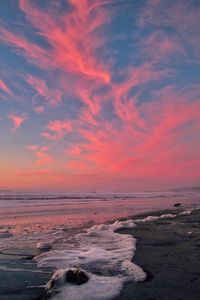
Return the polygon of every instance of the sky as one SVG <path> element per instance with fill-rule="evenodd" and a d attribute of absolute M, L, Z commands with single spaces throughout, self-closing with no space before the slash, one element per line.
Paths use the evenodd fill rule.
<path fill-rule="evenodd" d="M 7 0 L 0 2 L 0 189 L 63 190 L 86 190 L 137 191 L 166 189 L 176 187 L 199 185 L 200 179 L 200 8 L 200 1 L 196 0 L 36 0 Z"/>

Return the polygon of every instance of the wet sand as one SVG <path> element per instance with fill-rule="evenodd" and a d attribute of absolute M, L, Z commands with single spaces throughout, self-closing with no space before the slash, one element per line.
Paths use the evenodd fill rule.
<path fill-rule="evenodd" d="M 178 216 L 174 219 L 166 219 L 142 223 L 137 227 L 132 229 L 120 230 L 121 233 L 127 234 L 131 234 L 138 239 L 136 255 L 132 261 L 144 269 L 148 275 L 146 281 L 134 284 L 130 283 L 126 284 L 122 292 L 115 300 L 197 300 L 200 296 L 200 236 L 199 232 L 200 218 L 200 210 L 194 210 L 191 215 L 186 215 Z"/>
<path fill-rule="evenodd" d="M 41 252 L 36 248 L 26 248 L 22 249 L 16 248 L 12 248 L 0 252 L 0 300 L 34 300 L 43 299 L 44 291 L 44 286 L 49 279 L 53 270 L 49 268 L 37 268 L 36 262 L 32 259 Z"/>

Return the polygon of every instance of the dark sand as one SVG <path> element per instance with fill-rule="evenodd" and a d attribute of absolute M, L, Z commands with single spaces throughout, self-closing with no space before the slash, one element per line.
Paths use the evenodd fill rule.
<path fill-rule="evenodd" d="M 147 222 L 139 225 L 135 228 L 126 230 L 120 230 L 121 233 L 127 234 L 131 234 L 138 239 L 136 254 L 133 261 L 144 269 L 148 275 L 147 280 L 136 284 L 130 283 L 126 284 L 122 292 L 115 300 L 196 300 L 200 299 L 200 236 L 199 232 L 200 216 L 200 210 L 194 210 L 191 215 L 186 215 L 178 216 L 174 219 L 166 219 L 155 221 Z"/>

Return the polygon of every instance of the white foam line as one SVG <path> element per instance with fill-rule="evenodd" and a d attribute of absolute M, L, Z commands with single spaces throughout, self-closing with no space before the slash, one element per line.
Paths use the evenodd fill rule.
<path fill-rule="evenodd" d="M 193 212 L 191 211 L 199 210 L 200 208 L 200 207 L 196 207 L 194 208 L 188 208 L 185 210 L 179 213 L 179 215 L 189 215 Z"/>
<path fill-rule="evenodd" d="M 178 215 L 174 214 L 162 214 L 164 215 L 156 216 L 149 216 L 145 218 L 141 219 L 134 220 L 134 222 L 148 222 L 157 220 L 167 218 L 174 218 Z"/>
<path fill-rule="evenodd" d="M 54 276 L 50 279 L 57 282 L 56 287 L 61 292 L 55 295 L 53 299 L 60 300 L 60 299 L 71 300 L 105 300 L 111 299 L 119 294 L 125 282 L 131 281 L 136 282 L 145 280 L 146 276 L 145 272 L 138 266 L 133 263 L 132 259 L 136 250 L 136 239 L 131 235 L 116 233 L 118 229 L 135 227 L 137 225 L 131 220 L 124 221 L 117 221 L 112 224 L 107 224 L 95 225 L 88 229 L 84 233 L 78 234 L 74 237 L 76 243 L 74 249 L 56 250 L 52 250 L 47 253 L 43 253 L 36 258 L 39 266 L 49 266 L 59 268 L 53 275 Z M 65 275 L 68 269 L 78 266 L 86 271 L 89 277 L 89 281 L 83 285 L 77 286 L 65 282 Z M 101 276 L 96 274 L 100 272 Z M 50 287 L 49 283 L 46 288 Z"/>

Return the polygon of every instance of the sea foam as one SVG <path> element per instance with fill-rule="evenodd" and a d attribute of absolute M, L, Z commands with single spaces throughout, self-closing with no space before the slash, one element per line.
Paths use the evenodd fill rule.
<path fill-rule="evenodd" d="M 64 250 L 52 250 L 46 253 L 41 254 L 36 258 L 39 266 L 50 266 L 58 269 L 53 275 L 51 281 L 55 279 L 61 283 L 55 287 L 59 290 L 59 293 L 54 295 L 53 299 L 59 300 L 62 299 L 97 300 L 110 299 L 119 294 L 125 282 L 131 281 L 135 282 L 145 280 L 146 276 L 145 272 L 138 266 L 131 261 L 133 257 L 136 249 L 136 239 L 130 235 L 121 234 L 116 232 L 116 230 L 124 228 L 132 228 L 136 226 L 132 220 L 127 220 L 125 221 L 117 221 L 112 224 L 107 224 L 95 225 L 88 229 L 83 233 L 77 234 L 74 238 L 74 247 L 66 243 L 63 247 Z M 87 274 L 89 278 L 88 282 L 79 286 L 68 283 L 63 279 L 68 269 L 73 268 L 78 267 L 84 270 Z M 49 288 L 49 284 L 47 284 L 47 289 Z"/>
<path fill-rule="evenodd" d="M 151 216 L 151 215 L 146 217 L 146 218 L 134 220 L 136 222 L 148 222 L 157 220 L 161 219 L 170 218 L 175 218 L 176 216 L 176 214 L 162 214 L 164 215 L 156 216 Z"/>

